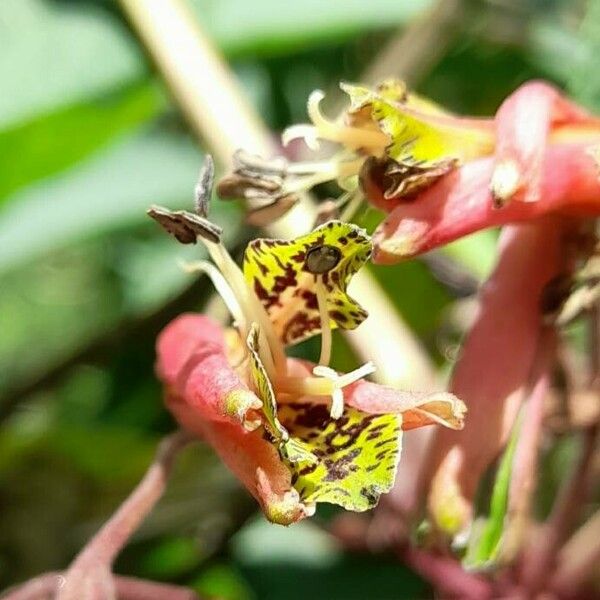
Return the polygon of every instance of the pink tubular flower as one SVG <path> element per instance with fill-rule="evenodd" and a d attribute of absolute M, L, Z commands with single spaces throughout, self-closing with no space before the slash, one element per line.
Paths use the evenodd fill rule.
<path fill-rule="evenodd" d="M 568 268 L 569 258 L 565 252 L 565 243 L 573 233 L 573 222 L 555 217 L 546 217 L 534 224 L 508 226 L 502 232 L 496 269 L 481 291 L 477 318 L 465 341 L 450 384 L 450 390 L 464 399 L 469 409 L 469 420 L 459 436 L 437 432 L 430 452 L 429 465 L 420 473 L 430 486 L 428 502 L 430 514 L 438 528 L 452 535 L 464 530 L 471 522 L 473 501 L 483 474 L 505 446 L 522 402 L 529 392 L 542 336 L 542 300 L 547 283 Z"/>
<path fill-rule="evenodd" d="M 373 260 L 379 263 L 390 263 L 419 254 L 484 228 L 536 219 L 547 214 L 594 216 L 600 214 L 600 186 L 598 156 L 600 145 L 600 121 L 565 99 L 552 86 L 539 82 L 532 82 L 522 86 L 503 103 L 494 118 L 495 142 L 493 154 L 464 161 L 436 181 L 408 197 L 386 196 L 384 179 L 374 171 L 362 180 L 366 195 L 375 205 L 389 213 L 374 234 L 375 250 Z"/>
<path fill-rule="evenodd" d="M 236 339 L 234 330 L 225 330 L 208 317 L 198 314 L 185 314 L 174 320 L 160 335 L 157 342 L 157 373 L 165 385 L 166 405 L 181 425 L 196 434 L 212 446 L 224 462 L 259 502 L 267 518 L 274 523 L 289 524 L 312 514 L 315 505 L 305 499 L 293 484 L 297 471 L 283 460 L 276 446 L 261 427 L 244 426 L 241 407 L 248 407 L 244 415 L 247 424 L 251 413 L 260 421 L 260 401 L 246 375 L 232 367 L 232 352 L 225 339 Z M 290 398 L 284 399 L 280 410 L 281 424 L 294 436 L 306 443 L 310 452 L 312 435 L 323 432 L 339 446 L 344 446 L 364 428 L 366 438 L 373 437 L 382 452 L 391 447 L 387 476 L 393 476 L 399 455 L 400 432 L 390 418 L 390 412 L 397 416 L 402 431 L 438 422 L 454 428 L 462 427 L 463 407 L 451 394 L 422 394 L 403 392 L 361 380 L 344 389 L 344 404 L 357 410 L 349 410 L 337 421 L 331 418 L 323 397 L 300 397 L 297 404 L 289 405 Z M 364 509 L 375 503 L 377 495 L 388 490 L 370 487 L 369 472 L 360 474 L 365 503 L 349 499 L 346 508 Z M 342 480 L 346 470 L 351 471 L 355 459 L 346 462 L 332 453 L 324 455 L 331 481 Z M 296 376 L 310 376 L 313 365 L 294 359 L 288 359 L 288 371 Z M 351 456 L 361 446 L 353 442 L 349 447 Z M 365 465 L 364 469 L 377 465 L 376 461 Z M 360 412 L 365 414 L 360 419 L 352 418 Z"/>
<path fill-rule="evenodd" d="M 210 277 L 234 318 L 234 329 L 225 329 L 204 315 L 186 314 L 174 320 L 159 336 L 157 347 L 157 374 L 164 384 L 167 406 L 181 425 L 208 442 L 260 503 L 268 520 L 286 525 L 313 514 L 317 502 L 335 503 L 349 510 L 364 511 L 376 504 L 380 495 L 392 489 L 399 456 L 402 430 L 435 423 L 461 429 L 465 410 L 463 403 L 451 394 L 405 393 L 363 380 L 375 369 L 369 362 L 349 373 L 339 373 L 330 368 L 332 327 L 355 328 L 368 316 L 365 310 L 345 292 L 352 275 L 368 260 L 372 249 L 371 240 L 360 227 L 334 220 L 292 241 L 256 239 L 246 249 L 243 271 L 235 263 L 220 242 L 220 230 L 201 215 L 153 207 L 149 213 L 182 242 L 195 242 L 198 235 L 214 262 L 199 261 L 188 268 L 203 271 Z M 322 342 L 319 364 L 286 357 L 284 347 L 320 333 Z"/>
<path fill-rule="evenodd" d="M 364 198 L 389 214 L 374 234 L 374 263 L 392 263 L 426 251 L 482 228 L 524 221 L 547 214 L 596 215 L 600 214 L 600 120 L 561 95 L 559 91 L 545 82 L 533 81 L 522 85 L 502 103 L 493 119 L 459 117 L 409 92 L 401 82 L 389 79 L 374 89 L 345 84 L 341 86 L 350 98 L 350 105 L 340 120 L 327 120 L 319 109 L 323 92 L 312 92 L 308 102 L 308 113 L 312 123 L 290 127 L 283 135 L 284 143 L 302 137 L 311 149 L 318 148 L 322 140 L 332 143 L 339 149 L 327 160 L 288 163 L 281 160 L 263 163 L 241 157 L 236 173 L 224 188 L 247 197 L 268 199 L 285 210 L 294 194 L 324 181 L 335 180 L 344 191 L 336 203 L 348 220 Z"/>

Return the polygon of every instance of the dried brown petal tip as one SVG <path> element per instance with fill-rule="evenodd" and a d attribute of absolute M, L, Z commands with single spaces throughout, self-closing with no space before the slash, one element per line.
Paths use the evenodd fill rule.
<path fill-rule="evenodd" d="M 429 187 L 440 178 L 458 166 L 458 161 L 453 158 L 441 160 L 435 163 L 429 163 L 416 161 L 406 162 L 400 162 L 387 157 L 383 158 L 369 157 L 363 164 L 359 177 L 362 189 L 366 192 L 373 183 L 377 188 L 381 190 L 385 199 L 392 199 L 408 198 Z"/>
<path fill-rule="evenodd" d="M 166 231 L 180 242 L 184 244 L 195 244 L 199 235 L 209 241 L 216 243 L 221 242 L 222 229 L 201 216 L 183 210 L 177 211 L 172 211 L 166 208 L 157 206 L 154 206 L 147 210 L 147 214 L 161 225 Z"/>
<path fill-rule="evenodd" d="M 206 218 L 208 215 L 209 207 L 214 181 L 214 174 L 215 170 L 214 163 L 212 156 L 207 154 L 200 170 L 198 181 L 194 190 L 195 200 L 195 205 L 196 213 L 202 217 Z"/>

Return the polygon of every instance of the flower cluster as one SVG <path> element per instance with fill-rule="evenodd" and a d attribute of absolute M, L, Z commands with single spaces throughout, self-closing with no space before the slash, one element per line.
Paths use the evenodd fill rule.
<path fill-rule="evenodd" d="M 402 431 L 435 423 L 457 429 L 462 428 L 465 406 L 451 393 L 408 393 L 364 380 L 375 368 L 370 362 L 349 373 L 339 373 L 330 367 L 333 328 L 353 329 L 367 318 L 367 313 L 346 291 L 351 278 L 371 256 L 372 240 L 357 226 L 333 219 L 296 240 L 255 239 L 247 246 L 241 270 L 220 241 L 220 229 L 207 219 L 207 199 L 213 164 L 208 162 L 197 189 L 196 213 L 153 207 L 148 213 L 182 243 L 203 242 L 213 260 L 189 264 L 188 269 L 208 274 L 233 316 L 233 328 L 225 328 L 203 314 L 185 314 L 176 319 L 160 334 L 157 344 L 157 372 L 165 387 L 166 403 L 180 424 L 209 443 L 259 502 L 268 520 L 286 525 L 313 514 L 317 502 L 330 502 L 358 512 L 376 505 L 379 496 L 392 488 L 400 455 Z M 285 356 L 285 348 L 320 333 L 321 350 L 318 364 Z"/>
<path fill-rule="evenodd" d="M 334 206 L 343 210 L 343 218 L 349 220 L 364 199 L 389 214 L 374 233 L 374 262 L 391 263 L 418 254 L 483 228 L 534 219 L 546 214 L 597 215 L 600 210 L 600 182 L 599 178 L 600 120 L 566 98 L 547 83 L 534 81 L 524 84 L 504 101 L 493 119 L 457 116 L 408 91 L 402 81 L 388 80 L 373 89 L 361 86 L 340 84 L 351 100 L 349 106 L 339 120 L 327 120 L 319 108 L 324 93 L 315 90 L 308 100 L 308 113 L 312 124 L 291 126 L 282 136 L 285 144 L 296 138 L 303 138 L 310 149 L 317 150 L 322 141 L 333 142 L 336 150 L 329 159 L 313 162 L 262 161 L 242 154 L 238 158 L 235 172 L 223 181 L 224 195 L 257 199 L 270 207 L 270 214 L 276 216 L 291 206 L 294 195 L 317 184 L 335 180 L 343 191 Z"/>

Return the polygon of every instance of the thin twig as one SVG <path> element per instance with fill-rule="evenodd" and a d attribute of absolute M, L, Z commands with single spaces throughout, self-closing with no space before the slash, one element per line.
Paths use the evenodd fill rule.
<path fill-rule="evenodd" d="M 57 595 L 57 600 L 83 600 L 88 592 L 91 598 L 96 598 L 97 589 L 110 589 L 110 569 L 115 558 L 131 536 L 155 505 L 164 492 L 174 459 L 181 449 L 194 439 L 188 432 L 180 431 L 166 438 L 160 444 L 154 461 L 137 487 L 114 514 L 88 543 L 76 558 L 64 575 L 65 580 Z"/>
<path fill-rule="evenodd" d="M 117 598 L 121 600 L 180 600 L 201 600 L 200 596 L 192 590 L 179 586 L 148 581 L 140 579 L 120 576 L 112 576 L 113 583 Z M 8 591 L 0 597 L 1 600 L 48 600 L 54 597 L 65 583 L 65 576 L 59 572 L 49 572 L 28 581 L 23 584 Z"/>
<path fill-rule="evenodd" d="M 447 597 L 454 597 L 466 600 L 484 600 L 492 597 L 492 584 L 483 577 L 465 571 L 459 562 L 451 558 L 435 555 L 430 552 L 406 545 L 397 549 L 396 553 L 402 561 L 422 576 Z"/>
<path fill-rule="evenodd" d="M 249 104 L 235 78 L 182 0 L 119 0 L 122 6 L 170 89 L 176 103 L 180 107 L 197 136 L 205 141 L 221 164 L 229 164 L 234 151 L 239 148 L 265 156 L 273 155 L 279 150 L 260 118 Z M 347 337 L 353 348 L 363 361 L 372 360 L 379 369 L 374 376 L 383 382 L 415 388 L 427 387 L 433 383 L 434 375 L 431 362 L 420 344 L 408 329 L 375 279 L 366 269 L 355 275 L 352 285 L 352 294 L 370 310 L 370 318 Z M 315 207 L 308 197 L 304 197 L 287 215 L 268 228 L 268 233 L 275 237 L 290 238 L 305 233 L 315 221 L 316 213 Z M 374 347 L 372 340 L 382 342 L 379 347 Z"/>
<path fill-rule="evenodd" d="M 596 424 L 583 431 L 582 436 L 580 453 L 572 474 L 558 494 L 549 518 L 535 537 L 530 546 L 529 551 L 524 554 L 521 579 L 532 593 L 542 588 L 546 580 L 546 575 L 556 561 L 556 556 L 560 546 L 567 536 L 576 518 L 580 508 L 588 496 L 590 485 L 589 479 L 599 435 L 600 425 Z M 599 390 L 600 364 L 600 311 L 596 306 L 590 315 L 589 340 L 589 384 L 591 389 Z"/>
<path fill-rule="evenodd" d="M 18 586 L 5 591 L 0 597 L 1 600 L 46 600 L 52 597 L 52 596 L 60 586 L 64 584 L 64 576 L 59 572 L 48 572 L 29 580 Z"/>
<path fill-rule="evenodd" d="M 455 38 L 460 30 L 459 25 L 464 16 L 464 2 L 460 0 L 438 0 L 433 6 L 413 21 L 401 35 L 393 39 L 383 50 L 364 75 L 363 79 L 369 83 L 377 83 L 392 75 L 401 77 L 413 87 L 444 56 L 446 49 Z"/>

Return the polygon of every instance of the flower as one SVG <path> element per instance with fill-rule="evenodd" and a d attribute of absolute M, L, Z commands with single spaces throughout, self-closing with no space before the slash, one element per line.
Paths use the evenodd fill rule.
<path fill-rule="evenodd" d="M 242 153 L 237 154 L 233 173 L 219 182 L 219 194 L 224 197 L 242 197 L 271 206 L 282 204 L 285 211 L 291 205 L 290 198 L 321 183 L 335 180 L 345 192 L 337 201 L 338 208 L 345 206 L 343 220 L 350 219 L 365 197 L 363 191 L 373 172 L 384 174 L 390 186 L 384 193 L 397 198 L 408 196 L 429 185 L 454 168 L 459 161 L 484 154 L 493 148 L 493 130 L 485 120 L 457 118 L 436 105 L 409 92 L 401 81 L 391 79 L 383 82 L 374 91 L 364 87 L 342 83 L 341 88 L 350 97 L 350 104 L 341 121 L 328 120 L 319 109 L 325 94 L 317 89 L 308 99 L 308 113 L 312 123 L 292 126 L 282 134 L 284 146 L 301 137 L 312 150 L 318 150 L 322 141 L 340 146 L 329 159 L 312 162 L 290 162 L 280 157 L 268 161 Z"/>
<path fill-rule="evenodd" d="M 599 157 L 600 153 L 600 120 L 566 98 L 556 89 L 545 82 L 533 81 L 522 85 L 502 103 L 494 118 L 459 117 L 409 92 L 401 82 L 389 79 L 372 90 L 362 86 L 340 84 L 350 99 L 350 105 L 339 121 L 329 121 L 319 110 L 324 94 L 318 90 L 309 97 L 308 111 L 312 124 L 292 126 L 283 135 L 284 144 L 302 137 L 310 148 L 317 149 L 322 141 L 334 142 L 340 149 L 328 159 L 317 162 L 256 161 L 240 154 L 235 177 L 243 176 L 244 183 L 235 190 L 237 194 L 260 199 L 271 204 L 270 215 L 276 217 L 288 208 L 293 195 L 324 181 L 336 180 L 344 191 L 336 203 L 338 209 L 344 207 L 343 219 L 350 219 L 364 198 L 389 214 L 374 233 L 374 263 L 392 263 L 423 252 L 482 228 L 524 221 L 549 213 L 596 215 L 600 213 Z M 224 180 L 225 192 L 231 192 L 231 177 Z M 279 213 L 273 208 L 281 201 Z"/>
<path fill-rule="evenodd" d="M 504 101 L 493 120 L 485 120 L 494 130 L 493 152 L 463 160 L 432 184 L 422 188 L 409 198 L 386 194 L 386 179 L 373 170 L 369 179 L 364 179 L 364 189 L 370 201 L 389 214 L 374 233 L 374 262 L 390 263 L 422 253 L 480 229 L 535 219 L 548 214 L 595 216 L 600 213 L 600 187 L 598 153 L 600 146 L 600 120 L 566 99 L 554 88 L 544 82 L 529 82 L 518 89 Z"/>
<path fill-rule="evenodd" d="M 194 232 L 207 248 L 214 263 L 202 261 L 187 267 L 207 273 L 233 315 L 234 328 L 224 328 L 204 315 L 183 314 L 166 327 L 157 340 L 157 373 L 165 387 L 166 404 L 180 424 L 207 441 L 259 502 L 268 520 L 286 525 L 313 514 L 317 502 L 332 502 L 350 510 L 363 511 L 375 505 L 380 495 L 392 487 L 399 457 L 402 430 L 438 423 L 454 428 L 462 428 L 465 406 L 454 395 L 403 392 L 363 380 L 375 370 L 371 362 L 343 375 L 329 368 L 332 327 L 355 328 L 368 316 L 365 310 L 345 292 L 350 279 L 371 255 L 371 240 L 360 227 L 334 220 L 295 240 L 253 239 L 245 251 L 243 270 L 238 267 L 219 240 L 219 230 L 202 215 L 154 207 L 148 212 L 169 232 L 189 244 Z M 320 333 L 321 349 L 319 365 L 286 356 L 284 347 Z"/>

